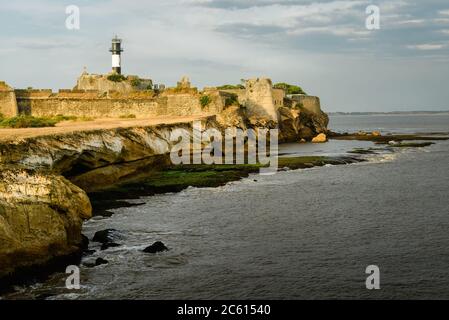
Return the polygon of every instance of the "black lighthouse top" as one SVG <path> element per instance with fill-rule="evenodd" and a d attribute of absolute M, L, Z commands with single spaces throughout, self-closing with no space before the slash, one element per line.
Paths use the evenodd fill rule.
<path fill-rule="evenodd" d="M 116 36 L 112 40 L 112 46 L 110 50 L 113 54 L 119 54 L 124 51 L 123 50 L 121 47 L 121 43 L 123 41 Z"/>

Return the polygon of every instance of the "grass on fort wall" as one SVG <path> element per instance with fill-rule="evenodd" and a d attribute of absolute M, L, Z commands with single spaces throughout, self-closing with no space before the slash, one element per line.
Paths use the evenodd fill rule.
<path fill-rule="evenodd" d="M 0 113 L 0 128 L 31 128 L 54 127 L 58 123 L 64 121 L 91 121 L 95 119 L 88 117 L 81 117 L 58 115 L 50 117 L 36 117 L 28 115 L 19 115 L 14 117 L 6 118 Z"/>

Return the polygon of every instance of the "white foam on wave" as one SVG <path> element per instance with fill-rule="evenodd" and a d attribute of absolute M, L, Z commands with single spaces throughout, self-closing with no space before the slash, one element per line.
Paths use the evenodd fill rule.
<path fill-rule="evenodd" d="M 370 155 L 364 158 L 369 162 L 367 163 L 385 163 L 394 161 L 399 158 L 400 153 L 386 153 L 384 154 L 380 154 Z"/>

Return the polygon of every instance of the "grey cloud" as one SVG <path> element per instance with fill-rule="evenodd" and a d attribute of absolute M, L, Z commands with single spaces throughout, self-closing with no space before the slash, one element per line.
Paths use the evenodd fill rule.
<path fill-rule="evenodd" d="M 280 26 L 266 25 L 258 25 L 241 23 L 237 23 L 233 24 L 229 23 L 230 24 L 224 24 L 219 26 L 215 28 L 216 31 L 233 35 L 233 36 L 245 38 L 258 37 L 263 37 L 269 35 L 277 34 L 285 32 L 286 28 L 278 27 Z"/>

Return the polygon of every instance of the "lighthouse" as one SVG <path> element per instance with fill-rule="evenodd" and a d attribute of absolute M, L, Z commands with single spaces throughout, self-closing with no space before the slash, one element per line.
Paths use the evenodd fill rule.
<path fill-rule="evenodd" d="M 112 39 L 112 46 L 110 50 L 112 54 L 112 69 L 114 73 L 121 74 L 121 52 L 123 52 L 123 50 L 121 46 L 122 40 L 115 36 L 116 37 Z"/>

